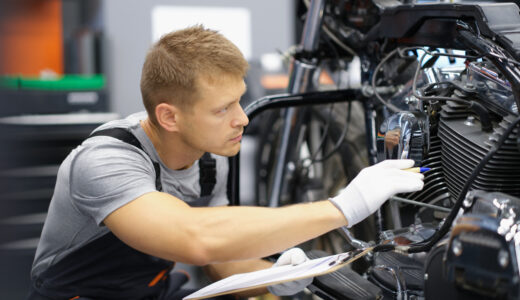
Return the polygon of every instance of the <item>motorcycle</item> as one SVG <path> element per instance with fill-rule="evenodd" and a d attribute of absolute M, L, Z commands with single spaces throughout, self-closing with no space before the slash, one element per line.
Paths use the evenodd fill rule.
<path fill-rule="evenodd" d="M 388 0 L 316 0 L 308 2 L 301 42 L 292 55 L 288 93 L 270 96 L 255 101 L 244 109 L 251 119 L 265 111 L 275 111 L 266 119 L 259 158 L 258 204 L 275 207 L 295 200 L 312 201 L 333 195 L 365 166 L 386 159 L 413 159 L 416 166 L 427 167 L 423 191 L 394 196 L 371 218 L 349 230 L 345 228 L 338 231 L 342 237 L 340 248 L 332 240 L 329 247 L 333 252 L 375 247 L 363 260 L 335 275 L 317 277 L 309 290 L 325 299 L 515 299 L 520 298 L 520 137 L 518 133 L 520 96 L 520 15 L 518 6 L 513 3 L 417 3 Z M 231 203 L 238 205 L 238 177 L 239 159 L 231 158 Z M 329 72 L 336 85 L 323 90 L 317 79 L 322 72 Z M 310 251 L 310 257 L 324 255 L 318 251 Z M 357 76 L 359 84 L 352 84 L 351 76 Z"/>

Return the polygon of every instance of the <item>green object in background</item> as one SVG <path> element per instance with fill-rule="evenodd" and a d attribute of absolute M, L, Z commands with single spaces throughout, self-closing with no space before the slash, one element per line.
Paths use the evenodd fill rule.
<path fill-rule="evenodd" d="M 2 76 L 0 78 L 0 88 L 9 89 L 18 89 L 19 83 L 19 79 L 18 77 L 14 77 Z"/>
<path fill-rule="evenodd" d="M 38 90 L 59 91 L 82 90 L 102 90 L 105 86 L 105 79 L 104 75 L 99 74 L 97 75 L 88 76 L 78 75 L 65 75 L 60 77 L 49 79 L 44 79 L 37 77 L 7 76 L 0 76 L 0 87 L 6 89 L 29 90 Z"/>

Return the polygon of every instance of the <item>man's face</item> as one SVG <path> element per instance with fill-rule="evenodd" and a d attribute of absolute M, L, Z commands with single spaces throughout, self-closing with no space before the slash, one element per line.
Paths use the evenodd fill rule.
<path fill-rule="evenodd" d="M 242 78 L 221 76 L 218 80 L 212 82 L 200 77 L 199 82 L 199 89 L 198 98 L 195 102 L 191 110 L 181 112 L 180 134 L 184 142 L 193 149 L 205 152 L 209 152 L 225 156 L 232 156 L 237 154 L 240 149 L 240 143 L 244 127 L 248 124 L 249 120 L 242 109 L 239 102 L 241 97 L 246 91 L 246 86 Z"/>

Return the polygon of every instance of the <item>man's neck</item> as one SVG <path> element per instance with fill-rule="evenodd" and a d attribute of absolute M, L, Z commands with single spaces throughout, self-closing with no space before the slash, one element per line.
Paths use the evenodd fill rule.
<path fill-rule="evenodd" d="M 175 170 L 181 170 L 189 168 L 197 160 L 203 155 L 203 153 L 199 153 L 184 143 L 176 133 L 167 132 L 161 129 L 156 125 L 151 122 L 149 118 L 147 118 L 139 123 L 148 137 L 151 141 L 161 160 L 168 168 Z"/>

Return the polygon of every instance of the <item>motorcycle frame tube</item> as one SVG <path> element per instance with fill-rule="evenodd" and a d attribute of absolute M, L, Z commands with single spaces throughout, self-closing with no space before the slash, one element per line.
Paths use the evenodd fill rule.
<path fill-rule="evenodd" d="M 292 124 L 296 124 L 292 120 L 298 117 L 298 112 L 296 108 L 291 107 L 283 111 L 282 135 L 280 139 L 280 146 L 278 150 L 277 160 L 275 164 L 275 170 L 271 192 L 269 195 L 268 204 L 269 207 L 278 207 L 285 171 L 290 154 L 289 143 L 291 139 L 291 134 L 297 132 Z M 318 49 L 322 20 L 323 22 L 323 13 L 326 0 L 313 0 L 307 13 L 307 17 L 305 22 L 300 45 L 300 50 L 304 54 L 311 54 Z M 312 90 L 312 81 L 314 73 L 316 69 L 316 61 L 312 60 L 305 62 L 296 58 L 292 58 L 290 70 L 288 92 L 292 94 L 301 93 Z"/>
<path fill-rule="evenodd" d="M 323 19 L 323 13 L 325 5 L 326 0 L 312 0 L 307 14 L 307 18 L 303 29 L 301 46 L 303 51 L 313 53 L 318 47 L 320 30 Z"/>
<path fill-rule="evenodd" d="M 345 89 L 341 90 L 327 91 L 317 92 L 313 92 L 301 94 L 284 94 L 267 96 L 259 99 L 253 102 L 243 109 L 250 120 L 262 112 L 271 109 L 288 108 L 288 109 L 300 106 L 305 106 L 320 105 L 334 103 L 356 101 L 362 101 L 363 97 L 362 93 L 360 89 Z M 229 170 L 230 174 L 229 178 L 228 187 L 230 198 L 230 204 L 235 206 L 240 205 L 239 194 L 239 175 L 240 167 L 239 154 L 229 158 Z"/>

